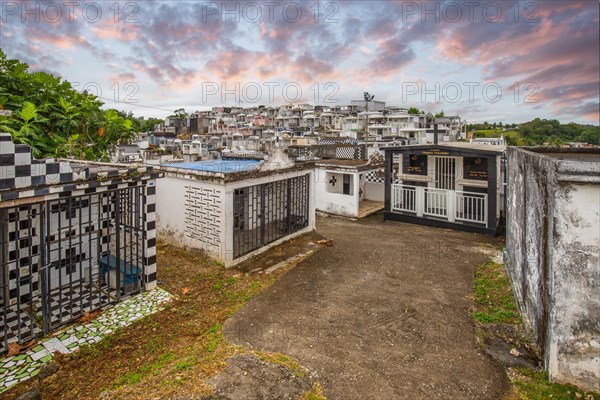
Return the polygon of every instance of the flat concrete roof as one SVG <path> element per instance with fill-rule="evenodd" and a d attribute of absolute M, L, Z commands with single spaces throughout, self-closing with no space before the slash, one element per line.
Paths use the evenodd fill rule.
<path fill-rule="evenodd" d="M 372 163 L 370 164 L 368 160 L 353 160 L 331 159 L 323 159 L 321 160 L 316 160 L 315 163 L 316 166 L 323 169 L 332 169 L 347 170 L 362 171 L 374 169 L 379 169 L 384 167 L 384 163 Z"/>
<path fill-rule="evenodd" d="M 238 159 L 233 160 L 216 160 L 181 163 L 171 163 L 161 164 L 161 166 L 166 167 L 185 169 L 208 172 L 223 173 L 234 173 L 254 170 L 259 166 L 260 160 Z"/>
<path fill-rule="evenodd" d="M 501 153 L 506 150 L 506 146 L 502 146 L 480 143 L 458 142 L 443 142 L 436 144 L 415 144 L 400 146 L 386 147 L 382 149 L 385 151 L 399 151 L 405 150 L 409 151 L 412 149 L 419 149 L 452 148 L 458 150 L 469 150 L 475 152 L 481 151 L 482 152 L 488 152 Z"/>
<path fill-rule="evenodd" d="M 576 161 L 591 162 L 595 162 L 600 163 L 600 152 L 596 154 L 580 153 L 555 153 L 537 152 L 540 154 L 561 160 Z"/>
<path fill-rule="evenodd" d="M 506 146 L 493 145 L 485 143 L 479 143 L 457 142 L 444 142 L 437 145 L 438 146 L 442 146 L 460 148 L 464 148 L 476 150 L 503 152 L 506 148 Z M 436 145 L 431 145 L 434 146 Z"/>

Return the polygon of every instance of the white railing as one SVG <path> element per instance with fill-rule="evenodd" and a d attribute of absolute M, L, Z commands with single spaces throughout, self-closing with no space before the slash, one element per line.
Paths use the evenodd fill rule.
<path fill-rule="evenodd" d="M 487 194 L 471 193 L 473 192 L 456 191 L 456 215 L 455 219 L 457 220 L 487 224 Z"/>
<path fill-rule="evenodd" d="M 449 190 L 398 184 L 391 185 L 391 212 L 398 212 L 411 213 L 419 217 L 431 217 L 445 219 L 451 222 L 467 222 L 487 225 L 487 212 L 488 198 L 487 194 L 470 192 Z"/>
<path fill-rule="evenodd" d="M 424 214 L 436 217 L 440 217 L 445 218 L 448 216 L 448 190 L 442 189 L 424 188 L 425 196 L 425 201 Z"/>
<path fill-rule="evenodd" d="M 408 185 L 392 185 L 392 198 L 391 205 L 392 211 L 417 212 L 416 204 L 416 187 Z"/>

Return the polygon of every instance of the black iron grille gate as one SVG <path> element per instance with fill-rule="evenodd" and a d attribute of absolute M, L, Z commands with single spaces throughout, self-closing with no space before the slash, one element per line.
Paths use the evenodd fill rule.
<path fill-rule="evenodd" d="M 3 328 L 0 334 L 0 352 L 5 352 L 9 342 L 25 342 L 108 304 L 118 302 L 122 297 L 141 291 L 142 285 L 145 235 L 144 220 L 145 199 L 142 185 L 129 188 L 74 197 L 68 197 L 32 204 L 0 209 L 0 318 Z"/>
<path fill-rule="evenodd" d="M 307 227 L 309 222 L 309 174 L 299 177 L 291 178 L 243 188 L 235 189 L 233 202 L 234 216 L 233 257 L 238 258 L 274 241 Z"/>

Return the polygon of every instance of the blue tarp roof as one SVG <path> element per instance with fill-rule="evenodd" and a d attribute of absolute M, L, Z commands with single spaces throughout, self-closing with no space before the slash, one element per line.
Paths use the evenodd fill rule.
<path fill-rule="evenodd" d="M 212 161 L 204 161 L 181 163 L 162 164 L 162 166 L 201 171 L 223 173 L 232 173 L 252 170 L 256 169 L 260 161 L 258 160 L 216 160 Z"/>

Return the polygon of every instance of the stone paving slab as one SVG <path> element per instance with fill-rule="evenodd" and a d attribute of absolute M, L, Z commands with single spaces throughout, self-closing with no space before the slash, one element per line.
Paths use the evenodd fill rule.
<path fill-rule="evenodd" d="M 128 325 L 141 318 L 161 310 L 167 302 L 171 301 L 172 295 L 162 289 L 158 288 L 151 291 L 141 293 L 106 309 L 99 317 L 83 325 L 72 326 L 65 330 L 57 332 L 54 336 L 43 340 L 37 345 L 23 354 L 0 359 L 0 393 L 5 391 L 16 383 L 28 380 L 38 374 L 43 365 L 51 361 L 53 357 L 53 353 L 57 351 L 64 354 L 68 354 L 77 351 L 81 346 L 95 343 L 121 327 Z"/>

